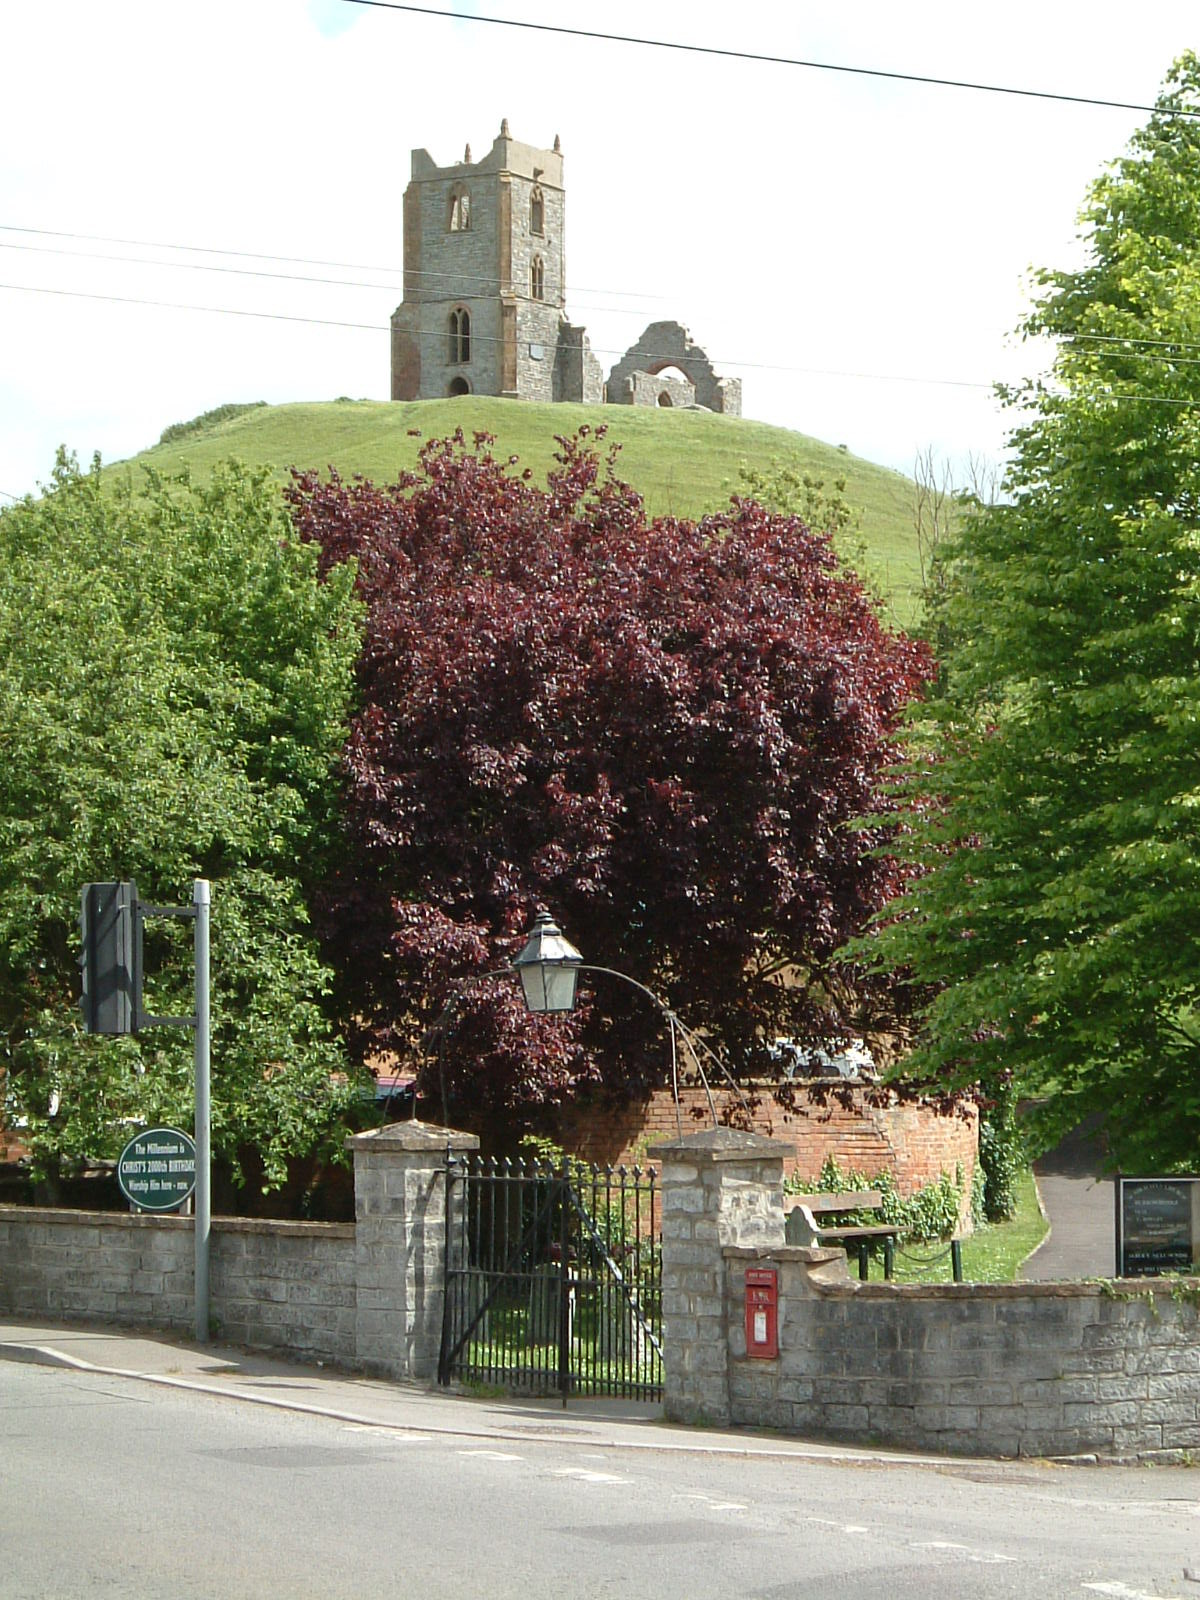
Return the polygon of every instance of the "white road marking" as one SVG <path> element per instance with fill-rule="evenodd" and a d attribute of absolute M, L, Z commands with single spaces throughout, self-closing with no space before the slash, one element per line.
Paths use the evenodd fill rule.
<path fill-rule="evenodd" d="M 519 1455 L 486 1449 L 473 1449 L 471 1450 L 461 1450 L 457 1452 L 460 1456 L 506 1462 L 523 1461 L 523 1457 Z"/>
<path fill-rule="evenodd" d="M 828 1527 L 844 1533 L 865 1533 L 871 1531 L 867 1525 L 847 1524 L 835 1519 L 830 1519 L 813 1516 L 808 1516 L 804 1520 L 824 1527 Z"/>
<path fill-rule="evenodd" d="M 964 1544 L 946 1541 L 922 1541 L 910 1543 L 910 1548 L 918 1550 L 933 1550 L 949 1552 L 960 1555 L 970 1562 L 977 1564 L 998 1564 L 1015 1562 L 1017 1558 L 1000 1553 L 976 1550 Z"/>
<path fill-rule="evenodd" d="M 1136 1590 L 1119 1581 L 1109 1582 L 1090 1582 L 1082 1584 L 1082 1588 L 1088 1591 L 1113 1597 L 1117 1600 L 1163 1600 L 1160 1596 L 1152 1595 L 1145 1591 Z"/>
<path fill-rule="evenodd" d="M 595 1483 L 628 1484 L 630 1480 L 618 1475 L 575 1468 L 569 1469 L 557 1469 L 552 1475 L 567 1478 L 571 1478 L 582 1482 Z"/>
<path fill-rule="evenodd" d="M 387 1439 L 392 1442 L 406 1443 L 413 1442 L 428 1442 L 432 1437 L 431 1435 L 402 1432 L 383 1426 L 367 1424 L 351 1424 L 343 1426 L 341 1431 L 357 1434 L 365 1434 Z"/>
<path fill-rule="evenodd" d="M 710 1510 L 718 1511 L 731 1510 L 744 1511 L 750 1508 L 747 1503 L 713 1500 L 709 1495 L 699 1492 L 688 1492 L 676 1491 L 677 1498 L 692 1500 L 701 1502 Z"/>

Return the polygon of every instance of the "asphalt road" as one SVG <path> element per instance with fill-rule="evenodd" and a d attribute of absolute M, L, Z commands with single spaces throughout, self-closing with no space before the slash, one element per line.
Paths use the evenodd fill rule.
<path fill-rule="evenodd" d="M 571 1440 L 569 1423 L 513 1440 L 473 1439 L 456 1432 L 359 1424 L 113 1376 L 0 1360 L 0 1595 L 9 1600 L 73 1597 L 315 1597 L 410 1596 L 424 1600 L 573 1600 L 577 1597 L 678 1596 L 693 1600 L 952 1600 L 1110 1596 L 1133 1600 L 1200 1595 L 1184 1569 L 1200 1570 L 1200 1477 L 1187 1468 L 1133 1469 L 967 1463 L 927 1465 L 623 1448 Z"/>

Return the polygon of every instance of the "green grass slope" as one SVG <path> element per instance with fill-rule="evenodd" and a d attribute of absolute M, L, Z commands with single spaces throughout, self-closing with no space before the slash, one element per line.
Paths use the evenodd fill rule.
<path fill-rule="evenodd" d="M 290 467 L 323 470 L 332 464 L 344 476 L 360 474 L 380 482 L 391 482 L 401 468 L 413 466 L 423 438 L 444 436 L 460 426 L 468 438 L 478 429 L 494 434 L 499 456 L 517 454 L 540 481 L 553 463 L 556 435 L 604 425 L 621 448 L 617 471 L 644 496 L 649 513 L 695 518 L 723 508 L 739 486 L 738 469 L 743 462 L 763 470 L 777 459 L 831 485 L 844 476 L 846 497 L 858 513 L 870 572 L 901 624 L 913 621 L 918 580 L 917 552 L 911 520 L 912 484 L 903 474 L 866 462 L 841 449 L 777 426 L 701 412 L 619 406 L 543 405 L 473 395 L 456 399 L 395 403 L 344 400 L 246 408 L 168 432 L 175 436 L 120 465 L 122 470 L 145 464 L 167 473 L 185 466 L 202 479 L 217 462 L 233 457 L 269 468 L 283 481 Z"/>

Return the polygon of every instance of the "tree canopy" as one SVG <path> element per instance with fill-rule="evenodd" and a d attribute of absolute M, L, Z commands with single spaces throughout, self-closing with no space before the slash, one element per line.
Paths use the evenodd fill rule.
<path fill-rule="evenodd" d="M 950 643 L 939 691 L 916 717 L 902 794 L 914 818 L 904 854 L 926 874 L 910 883 L 877 943 L 879 959 L 941 989 L 928 1006 L 909 1071 L 958 1085 L 1012 1073 L 1018 1094 L 1040 1100 L 1046 1138 L 1093 1112 L 1103 1117 L 1123 1164 L 1196 1163 L 1200 1132 L 1200 1018 L 1196 1016 L 1200 890 L 1200 177 L 1200 66 L 1191 54 L 1176 64 L 1148 123 L 1092 188 L 1082 215 L 1087 258 L 1078 270 L 1045 272 L 1024 332 L 1056 340 L 1053 375 L 1007 396 L 1016 413 L 1008 504 L 982 509 L 963 522 L 941 618 Z"/>
<path fill-rule="evenodd" d="M 858 834 L 850 824 L 873 805 L 894 719 L 931 670 L 924 647 L 884 628 L 855 577 L 839 565 L 827 538 L 745 499 L 706 521 L 646 520 L 640 499 L 583 440 L 565 441 L 546 488 L 460 437 L 426 445 L 418 472 L 389 487 L 304 476 L 291 491 L 296 526 L 336 565 L 354 557 L 367 616 L 357 710 L 347 748 L 349 856 L 327 897 L 327 946 L 343 977 L 343 1008 L 372 1048 L 412 1054 L 451 996 L 459 996 L 441 1042 L 439 1070 L 457 1105 L 516 1113 L 598 1082 L 626 1092 L 664 1073 L 661 1016 L 624 987 L 595 976 L 584 1009 L 570 1020 L 528 1018 L 510 983 L 469 981 L 506 966 L 538 906 L 548 906 L 589 960 L 647 981 L 739 1071 L 765 1067 L 774 1037 L 829 1038 L 870 1024 L 871 996 L 838 961 L 839 947 L 895 889 L 896 868 L 881 852 L 888 824 Z M 438 1073 L 425 1070 L 425 1093 L 438 1094 Z"/>
<path fill-rule="evenodd" d="M 322 1009 L 327 980 L 308 921 L 308 887 L 325 869 L 335 807 L 337 759 L 348 721 L 359 612 L 348 570 L 317 579 L 315 552 L 294 535 L 276 487 L 235 467 L 220 471 L 204 490 L 181 479 L 152 479 L 144 491 L 117 493 L 63 457 L 45 495 L 0 512 L 0 986 L 5 1112 L 47 1174 L 118 1151 L 134 1121 L 192 1122 L 192 1039 L 184 1030 L 155 1028 L 133 1038 L 85 1037 L 77 1008 L 80 890 L 85 881 L 134 878 L 148 902 L 188 904 L 196 875 L 213 879 L 213 1144 L 232 1161 L 244 1142 L 260 1150 L 269 1182 L 281 1180 L 286 1157 L 321 1143 L 347 1090 L 346 1057 Z M 146 933 L 147 999 L 157 1015 L 191 1013 L 191 938 L 149 922 Z"/>

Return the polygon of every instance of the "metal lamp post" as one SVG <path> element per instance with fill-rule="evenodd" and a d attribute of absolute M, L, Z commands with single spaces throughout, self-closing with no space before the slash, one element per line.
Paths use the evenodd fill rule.
<path fill-rule="evenodd" d="M 677 1037 L 683 1040 L 703 1086 L 715 1127 L 719 1125 L 710 1086 L 700 1058 L 702 1052 L 717 1068 L 749 1112 L 745 1095 L 721 1060 L 704 1041 L 687 1029 L 670 1007 L 645 984 L 616 969 L 583 962 L 580 952 L 566 939 L 548 912 L 539 912 L 520 953 L 513 960 L 511 969 L 520 977 L 528 1010 L 539 1014 L 572 1012 L 575 1005 L 578 974 L 584 971 L 605 974 L 626 983 L 647 997 L 660 1011 L 670 1027 L 672 1079 L 678 1121 L 679 1115 Z"/>

